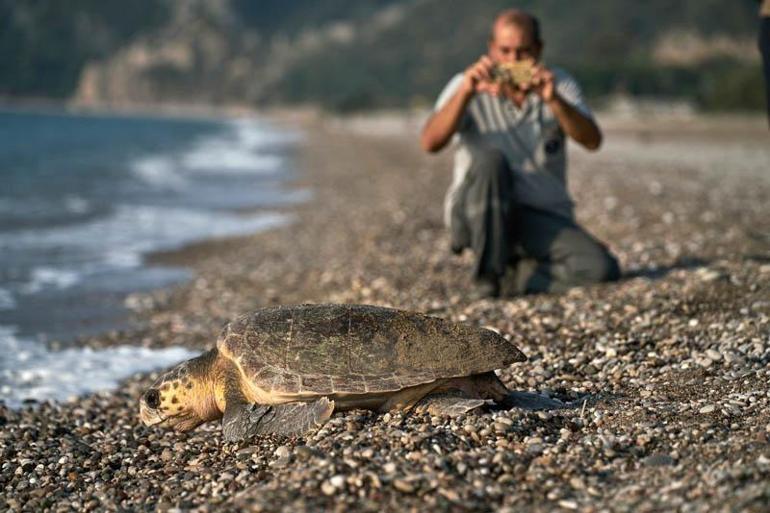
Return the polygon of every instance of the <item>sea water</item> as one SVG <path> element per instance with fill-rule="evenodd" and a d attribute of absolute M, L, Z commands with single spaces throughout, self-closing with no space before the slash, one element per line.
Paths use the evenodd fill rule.
<path fill-rule="evenodd" d="M 48 342 L 69 340 L 123 326 L 128 316 L 123 302 L 130 292 L 168 286 L 189 278 L 189 270 L 145 265 L 147 253 L 178 248 L 195 241 L 247 234 L 291 222 L 287 216 L 270 209 L 307 198 L 307 192 L 285 186 L 293 174 L 291 155 L 298 135 L 258 119 L 204 119 L 69 115 L 61 113 L 0 112 L 0 401 L 15 407 L 27 400 L 59 400 L 107 387 L 134 373 L 169 365 L 193 355 L 183 347 L 156 351 L 139 347 L 119 347 L 99 351 L 73 347 L 51 352 Z"/>

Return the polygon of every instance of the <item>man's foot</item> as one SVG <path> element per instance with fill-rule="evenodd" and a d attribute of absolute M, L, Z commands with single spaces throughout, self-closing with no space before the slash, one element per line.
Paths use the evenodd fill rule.
<path fill-rule="evenodd" d="M 506 272 L 499 280 L 501 296 L 508 297 L 513 297 L 524 294 L 524 284 L 520 283 L 521 279 L 524 275 L 518 270 L 522 260 L 513 260 L 506 268 Z M 524 266 L 526 267 L 526 261 Z"/>
<path fill-rule="evenodd" d="M 500 296 L 500 289 L 499 278 L 496 276 L 484 276 L 476 279 L 471 294 L 469 295 L 469 299 L 474 300 L 489 298 L 496 298 Z"/>

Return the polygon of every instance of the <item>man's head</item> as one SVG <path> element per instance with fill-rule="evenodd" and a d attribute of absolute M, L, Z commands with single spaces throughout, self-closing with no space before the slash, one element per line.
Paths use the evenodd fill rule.
<path fill-rule="evenodd" d="M 540 33 L 539 21 L 533 16 L 523 11 L 514 9 L 504 11 L 497 15 L 493 24 L 488 45 L 489 54 L 493 61 L 500 63 L 523 61 L 538 61 L 542 52 L 543 44 Z"/>

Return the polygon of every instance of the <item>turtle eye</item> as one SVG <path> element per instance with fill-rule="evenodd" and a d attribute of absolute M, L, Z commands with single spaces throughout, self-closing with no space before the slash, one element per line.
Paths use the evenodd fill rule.
<path fill-rule="evenodd" d="M 157 389 L 151 389 L 145 394 L 144 398 L 145 402 L 149 407 L 154 409 L 158 407 L 160 403 L 160 395 Z"/>

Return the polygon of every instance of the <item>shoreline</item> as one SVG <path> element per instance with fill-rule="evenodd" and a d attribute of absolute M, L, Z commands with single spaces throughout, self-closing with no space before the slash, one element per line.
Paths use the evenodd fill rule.
<path fill-rule="evenodd" d="M 209 119 L 237 119 L 245 117 L 262 117 L 278 123 L 311 124 L 323 119 L 343 121 L 349 124 L 363 119 L 364 123 L 382 119 L 425 118 L 430 108 L 397 108 L 355 111 L 348 114 L 329 112 L 314 104 L 283 106 L 259 107 L 243 104 L 225 104 L 221 105 L 173 103 L 114 105 L 108 104 L 86 105 L 67 100 L 31 99 L 33 100 L 0 98 L 0 112 L 55 113 L 91 116 L 145 117 Z M 767 115 L 763 112 L 725 111 L 691 111 L 681 112 L 640 108 L 635 110 L 598 109 L 594 112 L 604 127 L 616 130 L 646 130 L 651 122 L 655 123 L 655 130 L 662 132 L 684 130 L 698 134 L 716 130 L 734 133 L 738 130 L 742 135 L 763 136 L 762 132 L 767 129 Z M 640 106 L 644 104 L 645 98 L 640 98 Z"/>
<path fill-rule="evenodd" d="M 320 109 L 312 105 L 304 106 L 258 108 L 246 105 L 174 104 L 170 103 L 120 106 L 112 105 L 81 105 L 68 101 L 5 101 L 0 98 L 0 112 L 34 114 L 68 115 L 99 118 L 105 117 L 140 118 L 207 120 L 214 121 L 234 121 L 246 118 L 262 118 L 281 124 L 302 124 L 324 115 Z"/>
<path fill-rule="evenodd" d="M 450 256 L 442 218 L 442 199 L 450 178 L 449 154 L 429 158 L 420 152 L 414 135 L 419 119 L 318 118 L 301 121 L 309 137 L 298 144 L 298 184 L 315 192 L 308 202 L 290 207 L 298 219 L 291 227 L 223 241 L 211 241 L 157 258 L 190 260 L 196 276 L 184 286 L 136 296 L 136 314 L 144 329 L 96 337 L 84 342 L 97 348 L 127 343 L 156 348 L 180 345 L 193 349 L 211 347 L 221 326 L 237 314 L 268 305 L 313 302 L 368 303 L 416 310 L 502 330 L 530 359 L 500 372 L 510 389 L 537 392 L 586 407 L 542 412 L 516 409 L 448 419 L 396 413 L 387 416 L 358 411 L 335 415 L 319 432 L 295 439 L 264 437 L 243 444 L 225 444 L 215 422 L 185 435 L 139 426 L 136 416 L 138 398 L 156 373 L 129 378 L 118 390 L 17 412 L 0 409 L 0 448 L 7 464 L 0 479 L 9 509 L 54 507 L 65 509 L 196 509 L 405 511 L 526 510 L 634 511 L 688 507 L 695 511 L 747 509 L 760 504 L 770 480 L 770 389 L 768 383 L 770 308 L 764 293 L 770 286 L 770 242 L 751 234 L 770 232 L 767 198 L 770 182 L 760 164 L 767 153 L 758 134 L 747 142 L 724 131 L 650 138 L 633 131 L 609 132 L 604 152 L 590 155 L 572 150 L 570 176 L 581 222 L 616 252 L 625 268 L 642 271 L 618 283 L 578 289 L 565 294 L 470 302 L 465 299 L 470 260 Z M 687 158 L 668 152 L 671 143 Z"/>

